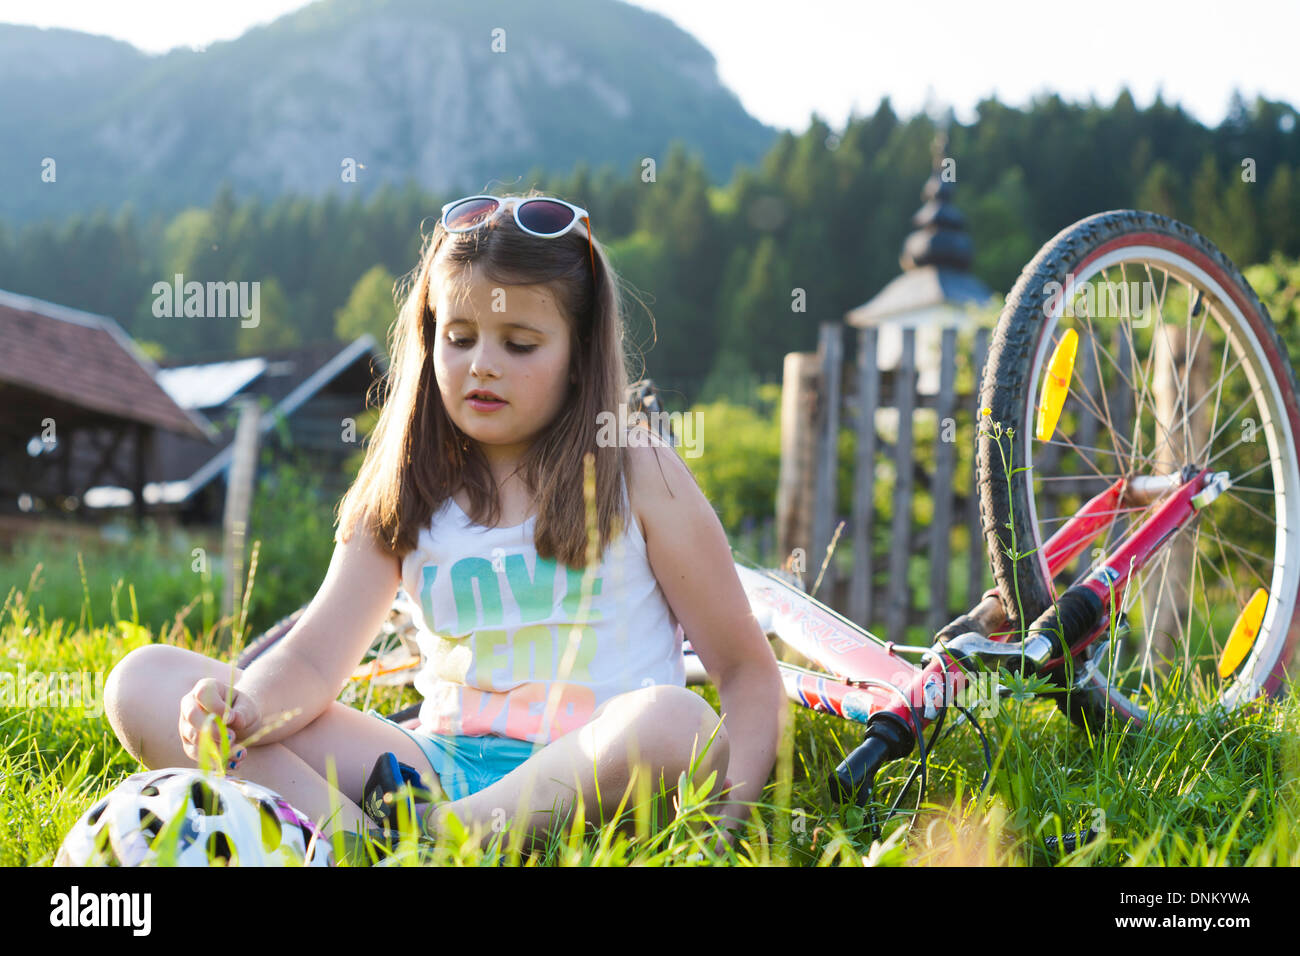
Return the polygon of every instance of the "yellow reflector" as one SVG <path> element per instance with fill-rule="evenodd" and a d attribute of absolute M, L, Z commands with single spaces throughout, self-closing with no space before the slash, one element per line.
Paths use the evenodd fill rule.
<path fill-rule="evenodd" d="M 1068 329 L 1053 351 L 1042 386 L 1036 429 L 1036 438 L 1040 441 L 1048 441 L 1054 433 L 1067 395 L 1076 356 L 1078 336 L 1074 329 Z"/>
<path fill-rule="evenodd" d="M 1268 592 L 1263 588 L 1258 588 L 1235 622 L 1218 664 L 1218 673 L 1221 678 L 1225 678 L 1233 672 L 1247 656 L 1257 637 L 1268 599 Z"/>

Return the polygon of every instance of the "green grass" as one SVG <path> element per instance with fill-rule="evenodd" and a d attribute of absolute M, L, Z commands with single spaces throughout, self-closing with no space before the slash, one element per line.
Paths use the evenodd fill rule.
<path fill-rule="evenodd" d="M 915 819 L 902 815 L 885 824 L 883 841 L 874 842 L 861 810 L 832 802 L 825 779 L 846 752 L 861 740 L 861 727 L 790 705 L 796 719 L 769 786 L 734 848 L 721 856 L 711 852 L 707 817 L 689 792 L 679 813 L 664 794 L 643 807 L 659 816 L 634 837 L 577 823 L 560 831 L 528 862 L 534 865 L 1043 865 L 1294 865 L 1300 861 L 1296 790 L 1298 702 L 1293 699 L 1214 722 L 1188 723 L 1173 730 L 1133 732 L 1119 726 L 1097 740 L 1072 727 L 1050 702 L 1033 699 L 1023 686 L 983 723 L 996 765 L 987 794 L 977 794 L 984 768 L 979 740 L 969 725 L 953 729 L 931 759 L 925 805 Z M 128 775 L 141 769 L 120 746 L 105 716 L 92 708 L 3 706 L 0 714 L 0 865 L 49 865 L 75 819 Z M 93 621 L 46 620 L 37 590 L 10 588 L 0 614 L 0 671 L 106 673 L 131 649 L 160 639 L 213 655 L 211 634 L 194 634 L 186 625 L 164 635 L 137 624 L 127 600 Z M 498 854 L 467 837 L 433 846 L 410 844 L 398 856 L 404 864 L 497 865 Z M 1048 856 L 1041 837 L 1105 822 L 1105 838 L 1068 855 Z M 896 798 L 913 764 L 902 760 L 885 768 L 879 779 L 878 812 Z M 355 703 L 388 712 L 416 699 L 411 688 L 373 688 L 373 697 Z M 717 710 L 716 690 L 697 688 Z M 910 807 L 916 800 L 915 783 L 900 803 Z"/>

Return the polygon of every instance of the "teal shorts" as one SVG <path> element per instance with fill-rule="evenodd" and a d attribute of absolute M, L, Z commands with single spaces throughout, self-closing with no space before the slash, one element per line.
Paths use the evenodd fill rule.
<path fill-rule="evenodd" d="M 534 754 L 534 742 L 491 735 L 477 736 L 431 734 L 413 731 L 390 720 L 371 709 L 367 713 L 403 731 L 413 740 L 425 755 L 449 799 L 454 801 L 484 789 L 504 777 Z"/>

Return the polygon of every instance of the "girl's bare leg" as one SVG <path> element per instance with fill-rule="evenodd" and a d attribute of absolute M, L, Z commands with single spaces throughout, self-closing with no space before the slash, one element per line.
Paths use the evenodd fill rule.
<path fill-rule="evenodd" d="M 728 765 L 729 749 L 725 728 L 706 701 L 688 689 L 659 684 L 617 696 L 601 706 L 586 725 L 552 742 L 507 776 L 473 795 L 437 806 L 432 823 L 443 834 L 447 814 L 452 811 L 464 825 L 482 828 L 484 846 L 493 838 L 493 826 L 519 818 L 530 842 L 547 834 L 554 806 L 564 813 L 581 793 L 588 821 L 608 822 L 624 795 L 635 767 L 653 791 L 661 773 L 669 793 L 695 757 L 697 784 L 716 770 L 721 781 Z M 380 753 L 393 752 L 400 761 L 420 771 L 431 791 L 442 792 L 437 777 L 422 751 L 405 733 L 350 706 L 335 702 L 311 724 L 279 743 L 249 747 L 237 774 L 271 789 L 318 823 L 327 834 L 373 826 L 360 808 L 365 781 Z M 148 768 L 195 766 L 184 752 L 177 730 L 180 700 L 202 677 L 231 680 L 232 665 L 181 648 L 158 644 L 133 650 L 110 673 L 105 689 L 106 715 L 125 748 Z M 624 807 L 637 801 L 635 789 Z M 329 783 L 331 771 L 338 786 Z"/>
<path fill-rule="evenodd" d="M 446 817 L 452 811 L 466 828 L 480 828 L 483 847 L 499 832 L 518 820 L 518 832 L 526 839 L 521 849 L 528 853 L 546 836 L 552 822 L 554 806 L 562 814 L 572 807 L 581 792 L 586 820 L 603 824 L 611 820 L 621 801 L 625 812 L 638 802 L 638 786 L 632 786 L 628 800 L 623 801 L 634 771 L 650 783 L 644 792 L 657 792 L 661 773 L 668 793 L 674 792 L 679 775 L 696 762 L 695 783 L 700 786 L 714 770 L 718 774 L 712 790 L 718 791 L 729 764 L 729 746 L 725 728 L 706 700 L 686 688 L 660 684 L 619 695 L 599 707 L 587 724 L 550 743 L 505 777 L 483 790 L 436 808 L 433 817 L 436 830 L 446 834 Z"/>
<path fill-rule="evenodd" d="M 392 751 L 400 761 L 420 770 L 434 792 L 439 792 L 436 776 L 423 753 L 405 733 L 354 708 L 335 702 L 307 727 L 277 743 L 250 746 L 236 774 L 271 789 L 318 823 L 326 833 L 374 826 L 359 807 L 366 779 L 380 754 Z M 180 700 L 198 680 L 207 677 L 228 682 L 232 676 L 231 665 L 178 647 L 156 644 L 133 650 L 111 671 L 105 687 L 105 711 L 118 737 L 126 749 L 149 769 L 196 766 L 184 752 L 178 731 Z M 337 788 L 328 781 L 332 770 Z M 233 669 L 235 680 L 243 672 Z"/>

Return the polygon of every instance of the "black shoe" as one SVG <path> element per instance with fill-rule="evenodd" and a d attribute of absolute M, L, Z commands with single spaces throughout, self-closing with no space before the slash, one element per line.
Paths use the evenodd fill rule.
<path fill-rule="evenodd" d="M 418 819 L 415 804 L 417 800 L 431 805 L 436 796 L 424 786 L 417 770 L 399 762 L 394 753 L 388 752 L 380 756 L 366 782 L 364 789 L 362 808 L 369 818 L 396 837 L 398 828 L 397 800 L 404 787 L 409 788 L 408 793 L 402 795 L 406 802 L 408 818 L 414 821 Z"/>

